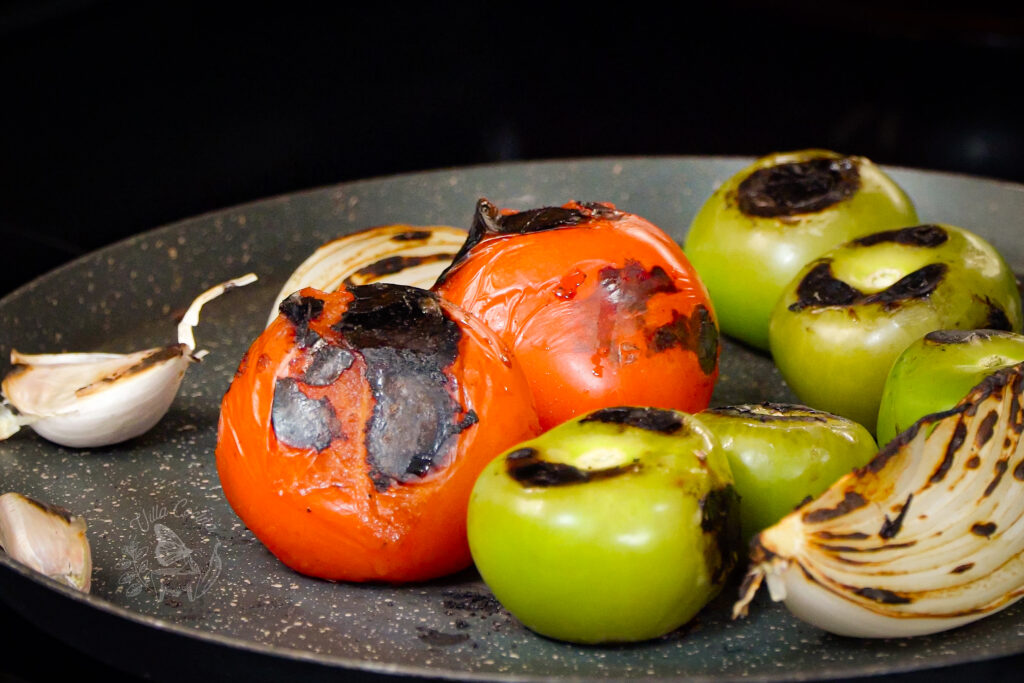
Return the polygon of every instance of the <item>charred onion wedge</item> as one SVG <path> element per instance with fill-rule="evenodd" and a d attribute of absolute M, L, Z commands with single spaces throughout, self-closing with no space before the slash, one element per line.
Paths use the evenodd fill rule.
<path fill-rule="evenodd" d="M 466 512 L 471 488 L 483 467 L 503 450 L 540 432 L 525 380 L 514 359 L 493 332 L 475 318 L 428 291 L 400 285 L 382 283 L 345 287 L 331 293 L 305 288 L 282 302 L 280 316 L 256 339 L 243 359 L 222 404 L 216 459 L 225 498 L 254 534 L 287 565 L 302 573 L 334 580 L 404 582 L 426 580 L 465 568 L 472 562 L 466 537 Z"/>
<path fill-rule="evenodd" d="M 344 285 L 360 285 L 382 282 L 429 288 L 451 262 L 468 236 L 465 230 L 447 226 L 418 226 L 396 224 L 370 228 L 336 239 L 321 246 L 295 270 L 281 289 L 267 323 L 272 323 L 279 313 L 276 304 L 302 288 L 309 287 L 323 291 L 333 291 Z"/>
<path fill-rule="evenodd" d="M 980 383 L 953 409 L 922 418 L 883 449 L 869 464 L 848 474 L 819 497 L 756 536 L 751 545 L 751 564 L 733 615 L 743 615 L 762 581 L 766 579 L 773 600 L 782 601 L 797 617 L 835 634 L 860 637 L 900 637 L 934 633 L 963 625 L 1008 607 L 1024 594 L 1024 463 L 1022 394 L 1024 363 L 997 372 Z"/>

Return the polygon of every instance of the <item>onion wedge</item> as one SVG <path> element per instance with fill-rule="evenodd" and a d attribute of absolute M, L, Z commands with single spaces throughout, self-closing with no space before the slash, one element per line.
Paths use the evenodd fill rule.
<path fill-rule="evenodd" d="M 468 231 L 446 226 L 415 226 L 396 224 L 371 228 L 336 239 L 321 246 L 294 271 L 280 291 L 267 322 L 268 326 L 278 315 L 277 304 L 301 288 L 310 287 L 326 292 L 336 291 L 340 285 L 361 285 L 375 283 L 399 284 L 429 289 L 452 261 L 466 239 Z"/>
<path fill-rule="evenodd" d="M 762 581 L 767 582 L 772 599 L 783 602 L 795 616 L 832 633 L 858 637 L 901 637 L 934 633 L 969 623 L 1008 607 L 1024 595 L 1024 447 L 1020 438 L 1024 427 L 1024 363 L 990 375 L 951 410 L 924 417 L 890 443 L 865 466 L 845 475 L 823 494 L 754 537 L 751 546 L 751 564 L 732 614 L 743 616 Z"/>

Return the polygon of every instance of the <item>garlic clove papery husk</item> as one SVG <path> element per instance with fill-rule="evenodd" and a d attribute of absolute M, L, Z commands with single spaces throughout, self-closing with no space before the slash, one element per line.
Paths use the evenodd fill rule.
<path fill-rule="evenodd" d="M 414 226 L 398 224 L 371 228 L 344 236 L 322 245 L 291 274 L 274 301 L 278 303 L 302 288 L 311 287 L 327 292 L 334 291 L 342 285 L 360 285 L 380 282 L 406 285 L 429 289 L 452 261 L 467 238 L 467 231 L 449 226 Z M 268 325 L 276 318 L 279 312 L 276 304 L 269 316 Z"/>
<path fill-rule="evenodd" d="M 0 414 L 0 435 L 10 436 L 21 425 L 29 425 L 41 436 L 55 443 L 69 447 L 82 448 L 111 445 L 143 434 L 155 425 L 167 412 L 177 394 L 188 365 L 202 357 L 203 352 L 196 352 L 192 329 L 198 322 L 200 310 L 205 303 L 232 288 L 253 282 L 256 278 L 251 274 L 218 285 L 204 292 L 193 301 L 179 326 L 177 343 L 127 354 L 94 353 L 26 354 L 13 350 L 11 354 L 12 370 L 4 379 L 1 386 L 5 399 L 18 413 Z"/>
<path fill-rule="evenodd" d="M 92 560 L 84 519 L 58 507 L 39 502 L 17 493 L 10 492 L 0 495 L 0 546 L 13 559 L 47 576 L 84 592 L 88 592 L 91 584 Z"/>
<path fill-rule="evenodd" d="M 1023 364 L 994 373 L 976 387 L 953 410 L 925 417 L 894 440 L 867 465 L 841 478 L 829 490 L 756 536 L 751 544 L 750 567 L 733 615 L 743 615 L 762 581 L 766 582 L 773 601 L 782 601 L 795 616 L 835 634 L 860 637 L 901 637 L 927 634 L 951 629 L 1004 609 L 1024 596 L 1024 446 L 1020 443 L 1024 424 L 1024 368 Z"/>

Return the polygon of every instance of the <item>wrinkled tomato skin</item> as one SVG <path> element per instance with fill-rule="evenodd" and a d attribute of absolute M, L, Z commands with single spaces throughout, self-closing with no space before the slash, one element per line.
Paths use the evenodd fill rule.
<path fill-rule="evenodd" d="M 696 413 L 707 407 L 718 373 L 719 334 L 710 298 L 679 246 L 659 228 L 636 215 L 615 211 L 611 205 L 582 205 L 570 201 L 563 209 L 597 206 L 599 210 L 580 224 L 521 234 L 490 234 L 483 237 L 433 287 L 439 294 L 482 319 L 510 347 L 526 373 L 542 425 L 546 429 L 578 415 L 614 405 L 640 405 Z"/>
<path fill-rule="evenodd" d="M 299 377 L 309 362 L 298 339 L 296 326 L 282 314 L 251 344 L 222 403 L 216 454 L 219 477 L 228 502 L 257 538 L 286 565 L 303 574 L 334 580 L 401 583 L 427 580 L 460 570 L 472 563 L 464 530 L 469 494 L 480 471 L 493 457 L 513 445 L 540 432 L 522 373 L 495 335 L 467 314 L 441 301 L 447 318 L 456 322 L 461 335 L 455 362 L 444 370 L 452 396 L 464 416 L 472 412 L 477 421 L 460 430 L 454 444 L 425 475 L 382 485 L 372 477 L 366 438 L 376 399 L 366 377 L 367 361 L 355 352 L 351 366 L 328 386 L 297 385 L 309 399 L 327 399 L 337 419 L 336 435 L 324 449 L 292 447 L 279 439 L 271 418 L 278 379 Z M 308 328 L 330 343 L 344 343 L 334 326 L 340 321 L 353 296 L 344 289 L 329 294 L 307 288 L 298 294 L 324 301 L 323 313 L 308 323 Z M 391 433 L 387 438 L 402 440 L 408 435 Z"/>

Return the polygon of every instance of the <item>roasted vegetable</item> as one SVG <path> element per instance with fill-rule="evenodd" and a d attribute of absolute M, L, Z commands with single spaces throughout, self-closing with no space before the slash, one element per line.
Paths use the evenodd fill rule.
<path fill-rule="evenodd" d="M 924 417 L 888 444 L 869 464 L 840 479 L 822 495 L 756 536 L 752 544 L 750 568 L 733 614 L 743 614 L 762 580 L 766 580 L 773 599 L 782 601 L 798 617 L 835 634 L 863 637 L 898 637 L 932 633 L 960 626 L 1006 608 L 1024 594 L 1024 417 L 1024 363 L 989 375 L 952 410 Z"/>
<path fill-rule="evenodd" d="M 227 500 L 254 534 L 287 565 L 300 572 L 329 579 L 400 582 L 423 580 L 454 572 L 471 564 L 465 532 L 466 505 L 473 482 L 488 461 L 513 444 L 538 434 L 539 428 L 526 383 L 513 358 L 494 334 L 473 317 L 426 290 L 390 284 L 343 287 L 332 294 L 304 288 L 281 303 L 281 314 L 252 344 L 223 400 L 217 450 L 217 467 Z"/>
<path fill-rule="evenodd" d="M 543 427 L 548 428 L 577 415 L 613 405 L 637 405 L 696 412 L 707 406 L 718 372 L 719 337 L 715 317 L 707 293 L 676 243 L 647 220 L 605 204 L 569 203 L 563 206 L 517 212 L 501 210 L 486 200 L 480 200 L 467 243 L 434 288 L 442 296 L 478 316 L 508 344 L 526 372 Z"/>
<path fill-rule="evenodd" d="M 633 407 L 616 407 L 599 410 L 559 425 L 535 440 L 520 444 L 492 462 L 479 478 L 470 500 L 468 532 L 476 567 L 497 598 L 528 627 L 549 637 L 584 643 L 635 641 L 658 637 L 689 621 L 722 587 L 736 561 L 739 539 L 738 499 L 732 485 L 728 461 L 713 435 L 695 417 L 674 411 Z"/>

